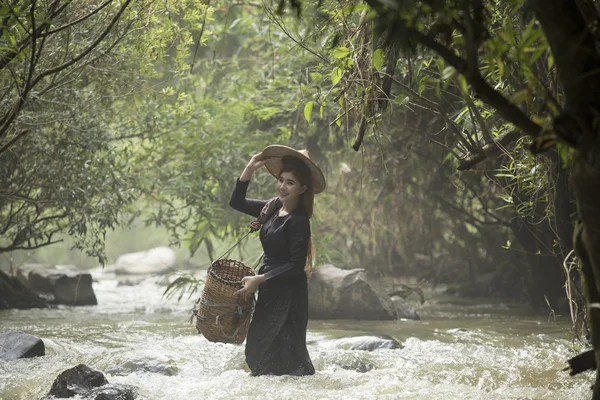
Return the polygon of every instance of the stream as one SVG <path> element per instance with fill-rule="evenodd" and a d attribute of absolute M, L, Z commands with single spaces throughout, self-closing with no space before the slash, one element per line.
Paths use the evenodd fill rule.
<path fill-rule="evenodd" d="M 133 385 L 138 388 L 138 399 L 417 399 L 565 399 L 574 400 L 591 398 L 592 372 L 573 377 L 562 371 L 567 359 L 575 354 L 574 345 L 565 329 L 570 323 L 564 316 L 556 319 L 530 314 L 518 306 L 438 295 L 433 295 L 419 310 L 421 321 L 309 321 L 308 346 L 317 373 L 308 377 L 250 377 L 244 362 L 244 347 L 240 346 L 207 342 L 188 321 L 193 300 L 164 299 L 156 278 L 149 278 L 134 286 L 118 286 L 118 278 L 100 279 L 94 286 L 99 306 L 0 311 L 0 332 L 23 331 L 42 338 L 46 347 L 46 356 L 0 363 L 0 400 L 38 400 L 48 392 L 56 376 L 62 371 L 82 363 L 104 372 L 109 382 Z M 344 337 L 388 335 L 397 339 L 404 347 L 399 349 L 381 349 L 370 352 L 349 349 Z"/>

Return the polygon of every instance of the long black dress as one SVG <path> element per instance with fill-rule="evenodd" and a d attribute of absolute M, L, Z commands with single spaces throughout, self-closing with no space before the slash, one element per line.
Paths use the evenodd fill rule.
<path fill-rule="evenodd" d="M 306 345 L 306 333 L 308 318 L 308 297 L 307 278 L 304 271 L 310 234 L 309 219 L 303 209 L 299 208 L 284 216 L 278 216 L 278 210 L 261 226 L 260 237 L 264 252 L 264 258 L 258 272 L 265 275 L 265 282 L 259 286 L 258 297 L 246 341 L 246 361 L 254 376 L 265 375 L 311 375 L 315 373 Z M 230 201 L 230 207 L 257 218 L 267 201 L 246 199 L 246 194 L 249 182 L 238 180 Z"/>

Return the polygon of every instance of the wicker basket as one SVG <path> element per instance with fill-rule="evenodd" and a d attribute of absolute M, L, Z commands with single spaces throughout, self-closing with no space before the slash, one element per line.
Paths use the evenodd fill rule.
<path fill-rule="evenodd" d="M 206 281 L 201 298 L 197 304 L 194 314 L 196 318 L 196 329 L 211 342 L 218 342 L 240 344 L 245 340 L 254 308 L 254 295 L 249 298 L 237 297 L 233 293 L 241 288 L 241 279 L 246 276 L 256 275 L 253 270 L 241 262 L 229 259 L 216 260 L 208 269 Z"/>

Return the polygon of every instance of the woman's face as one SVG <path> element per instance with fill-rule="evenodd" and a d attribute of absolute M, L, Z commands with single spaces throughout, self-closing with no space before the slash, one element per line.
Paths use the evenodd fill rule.
<path fill-rule="evenodd" d="M 279 198 L 283 202 L 288 202 L 297 200 L 302 193 L 306 190 L 306 186 L 301 185 L 297 178 L 290 172 L 282 172 L 279 177 L 276 183 L 276 188 Z"/>

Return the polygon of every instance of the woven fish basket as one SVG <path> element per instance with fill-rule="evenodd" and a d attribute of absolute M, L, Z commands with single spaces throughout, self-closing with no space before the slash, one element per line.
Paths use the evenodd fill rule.
<path fill-rule="evenodd" d="M 225 343 L 242 344 L 246 337 L 254 308 L 254 296 L 247 298 L 237 297 L 233 294 L 241 288 L 241 278 L 255 275 L 253 270 L 240 261 L 229 259 L 216 260 L 208 269 L 206 281 L 201 298 L 198 302 L 194 314 L 196 318 L 196 328 L 208 341 Z"/>

